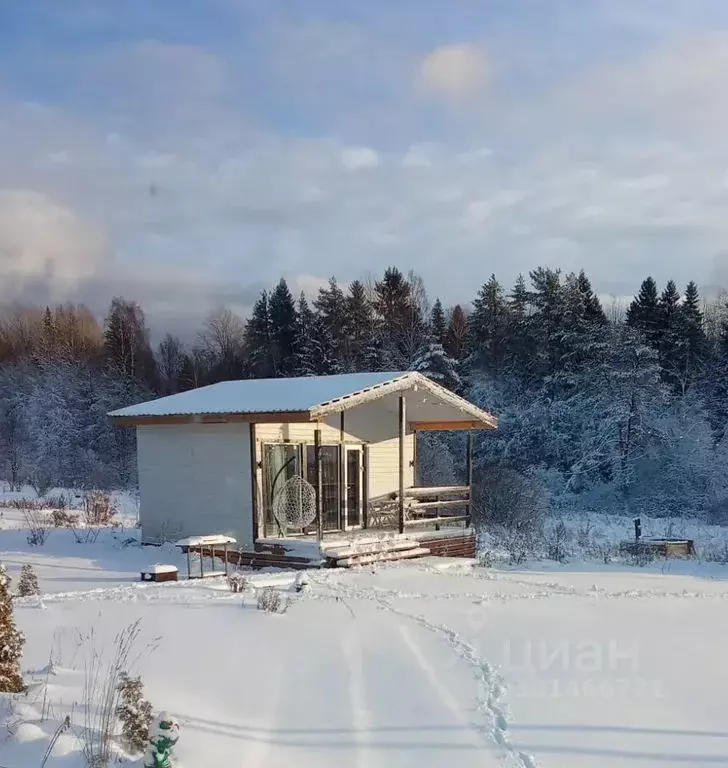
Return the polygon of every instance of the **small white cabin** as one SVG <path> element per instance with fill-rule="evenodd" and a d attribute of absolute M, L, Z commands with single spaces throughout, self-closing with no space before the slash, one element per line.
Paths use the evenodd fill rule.
<path fill-rule="evenodd" d="M 227 381 L 121 409 L 109 414 L 114 423 L 136 427 L 142 536 L 145 543 L 158 543 L 193 536 L 217 534 L 235 537 L 240 548 L 240 562 L 267 564 L 289 559 L 311 560 L 305 543 L 314 543 L 322 553 L 324 541 L 341 553 L 357 537 L 359 541 L 388 538 L 399 542 L 395 547 L 405 552 L 404 538 L 431 542 L 432 554 L 469 554 L 473 546 L 437 545 L 437 541 L 470 535 L 470 489 L 472 474 L 472 442 L 469 438 L 465 485 L 445 488 L 417 486 L 416 432 L 426 430 L 472 430 L 497 428 L 497 418 L 417 372 L 365 373 L 300 378 Z"/>

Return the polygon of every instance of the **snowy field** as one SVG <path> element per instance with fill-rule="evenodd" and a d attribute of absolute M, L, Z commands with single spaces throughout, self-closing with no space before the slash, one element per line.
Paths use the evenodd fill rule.
<path fill-rule="evenodd" d="M 141 673 L 154 708 L 170 710 L 182 723 L 177 755 L 184 768 L 217 765 L 264 768 L 348 765 L 360 768 L 522 767 L 595 768 L 658 766 L 662 768 L 728 765 L 728 731 L 725 714 L 728 668 L 724 661 L 728 622 L 728 570 L 723 565 L 673 561 L 640 568 L 620 563 L 534 564 L 521 568 L 482 568 L 470 561 L 429 558 L 417 562 L 308 573 L 308 587 L 299 594 L 293 589 L 295 573 L 255 573 L 249 578 L 255 588 L 273 584 L 291 601 L 286 614 L 272 615 L 256 610 L 254 593 L 232 594 L 221 579 L 155 585 L 138 583 L 140 569 L 156 560 L 183 565 L 174 551 L 150 550 L 129 542 L 134 529 L 107 531 L 94 543 L 78 544 L 66 530 L 53 530 L 42 547 L 28 547 L 20 518 L 5 511 L 0 539 L 0 558 L 13 578 L 26 561 L 37 569 L 43 597 L 16 599 L 16 620 L 28 637 L 23 666 L 30 693 L 13 704 L 9 725 L 0 732 L 0 767 L 35 768 L 41 763 L 53 730 L 67 713 L 74 727 L 57 741 L 47 766 L 82 768 L 76 735 L 81 732 L 84 659 L 94 650 L 109 649 L 117 632 L 140 619 L 142 630 L 135 672 Z"/>

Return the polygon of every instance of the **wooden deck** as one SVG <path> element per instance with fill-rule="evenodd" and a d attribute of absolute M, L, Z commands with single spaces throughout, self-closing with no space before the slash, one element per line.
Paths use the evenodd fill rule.
<path fill-rule="evenodd" d="M 450 527 L 439 531 L 409 529 L 406 534 L 360 530 L 326 536 L 320 544 L 314 537 L 301 537 L 257 540 L 253 551 L 229 551 L 227 555 L 229 563 L 243 567 L 300 569 L 345 567 L 419 558 L 427 556 L 473 558 L 476 552 L 476 537 L 472 529 Z M 224 558 L 222 550 L 214 548 L 214 556 L 219 559 Z M 202 556 L 212 557 L 213 549 L 205 549 Z"/>

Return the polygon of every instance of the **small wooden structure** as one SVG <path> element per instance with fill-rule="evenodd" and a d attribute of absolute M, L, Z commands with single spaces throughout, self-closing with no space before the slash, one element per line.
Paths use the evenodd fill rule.
<path fill-rule="evenodd" d="M 160 564 L 154 564 L 149 568 L 141 572 L 141 582 L 165 582 L 178 580 L 178 571 L 177 566 Z"/>
<path fill-rule="evenodd" d="M 625 554 L 667 558 L 682 557 L 691 557 L 695 555 L 694 541 L 689 539 L 657 538 L 649 539 L 642 538 L 623 542 L 620 544 L 620 551 Z"/>
<path fill-rule="evenodd" d="M 176 542 L 175 546 L 180 547 L 187 557 L 187 579 L 217 576 L 227 576 L 229 571 L 229 546 L 237 544 L 236 539 L 223 535 L 189 536 Z M 200 567 L 199 574 L 192 574 L 191 553 L 198 554 Z M 215 563 L 217 556 L 221 559 L 224 566 L 224 570 L 215 570 Z M 211 568 L 206 572 L 204 568 L 204 557 L 209 557 L 211 561 Z M 216 554 L 216 549 L 221 549 L 222 553 Z"/>

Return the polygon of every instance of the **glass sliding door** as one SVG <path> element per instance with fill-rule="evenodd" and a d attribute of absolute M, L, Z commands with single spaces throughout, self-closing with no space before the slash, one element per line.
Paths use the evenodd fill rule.
<path fill-rule="evenodd" d="M 290 530 L 286 520 L 277 520 L 274 508 L 274 500 L 286 482 L 294 476 L 301 474 L 301 446 L 297 444 L 264 444 L 263 449 L 263 474 L 264 496 L 265 526 L 265 535 L 276 537 L 301 531 Z"/>
<path fill-rule="evenodd" d="M 363 501 L 362 484 L 362 448 L 346 446 L 345 451 L 346 460 L 345 464 L 346 510 L 346 528 L 353 528 L 360 527 L 362 523 L 362 505 Z"/>
<path fill-rule="evenodd" d="M 340 447 L 336 445 L 321 445 L 322 500 L 322 527 L 324 531 L 333 531 L 342 529 L 341 513 L 340 472 Z M 306 456 L 307 474 L 306 479 L 315 487 L 316 482 L 315 465 L 315 449 L 313 445 L 306 445 Z"/>

